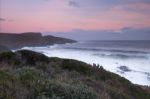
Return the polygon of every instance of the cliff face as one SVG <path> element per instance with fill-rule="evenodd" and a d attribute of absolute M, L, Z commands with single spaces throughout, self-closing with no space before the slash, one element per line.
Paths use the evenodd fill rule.
<path fill-rule="evenodd" d="M 25 46 L 42 46 L 54 44 L 59 44 L 68 43 L 72 43 L 76 41 L 68 39 L 58 37 L 50 36 L 42 36 L 41 33 L 36 33 L 28 32 L 30 33 L 15 34 L 4 33 L 0 33 L 0 45 L 3 45 L 9 48 L 19 48 Z"/>
<path fill-rule="evenodd" d="M 107 71 L 101 67 L 99 68 L 96 66 L 92 66 L 83 62 L 78 61 L 69 59 L 51 58 L 45 56 L 45 55 L 31 51 L 26 50 L 22 50 L 14 53 L 10 52 L 1 53 L 0 56 L 0 99 L 150 99 L 150 93 L 147 92 L 149 91 L 144 90 L 140 87 L 133 84 L 124 78 L 117 75 L 113 73 Z"/>

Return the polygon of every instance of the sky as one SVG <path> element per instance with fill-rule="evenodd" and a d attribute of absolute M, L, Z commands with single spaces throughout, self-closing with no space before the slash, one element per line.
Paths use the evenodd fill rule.
<path fill-rule="evenodd" d="M 29 32 L 41 32 L 45 35 L 51 34 L 58 36 L 67 37 L 78 40 L 98 39 L 117 39 L 150 40 L 150 0 L 0 0 L 0 32 L 14 33 Z"/>

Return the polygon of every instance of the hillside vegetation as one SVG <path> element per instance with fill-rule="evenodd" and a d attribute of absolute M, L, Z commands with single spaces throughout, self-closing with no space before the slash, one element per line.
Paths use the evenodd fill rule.
<path fill-rule="evenodd" d="M 144 90 L 140 87 L 133 84 L 129 81 L 124 78 L 119 76 L 116 74 L 107 71 L 103 69 L 103 67 L 98 68 L 97 66 L 92 66 L 83 62 L 78 61 L 69 59 L 63 59 L 54 57 L 52 58 L 47 57 L 42 54 L 26 50 L 22 50 L 14 53 L 12 52 L 5 52 L 0 54 L 0 99 L 150 99 L 150 94 Z"/>

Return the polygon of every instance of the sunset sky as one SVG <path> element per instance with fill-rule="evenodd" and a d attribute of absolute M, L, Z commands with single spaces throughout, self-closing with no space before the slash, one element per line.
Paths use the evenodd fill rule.
<path fill-rule="evenodd" d="M 128 29 L 137 31 L 140 30 L 148 32 L 150 32 L 150 0 L 0 0 L 0 32 L 17 32 L 17 33 L 30 31 L 35 32 L 37 32 L 35 31 L 47 33 L 52 32 L 56 33 L 61 32 L 65 33 L 69 32 L 73 32 L 77 31 L 78 33 L 82 31 L 93 31 L 97 34 L 99 30 L 101 32 L 103 31 L 108 32 L 112 31 L 113 32 L 120 33 L 124 30 Z"/>

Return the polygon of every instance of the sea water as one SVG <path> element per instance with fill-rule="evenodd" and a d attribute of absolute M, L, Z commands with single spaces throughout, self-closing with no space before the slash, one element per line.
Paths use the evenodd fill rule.
<path fill-rule="evenodd" d="M 146 85 L 150 86 L 150 41 L 87 41 L 83 42 L 79 42 L 71 44 L 57 44 L 49 46 L 39 47 L 25 47 L 21 49 L 26 49 L 31 50 L 45 54 L 47 56 L 52 57 L 56 57 L 65 58 L 74 59 L 86 62 L 86 63 L 93 64 L 93 63 L 101 65 L 107 70 L 118 74 L 123 77 L 124 77 L 132 82 L 132 83 L 142 85 Z"/>

